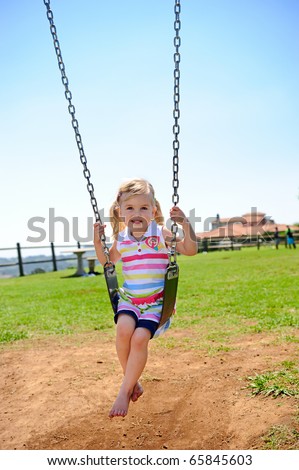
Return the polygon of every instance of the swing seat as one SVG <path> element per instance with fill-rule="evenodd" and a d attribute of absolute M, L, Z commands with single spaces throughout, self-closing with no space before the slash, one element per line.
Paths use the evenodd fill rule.
<path fill-rule="evenodd" d="M 176 298 L 178 285 L 179 273 L 179 267 L 176 262 L 171 262 L 168 266 L 165 275 L 164 297 L 163 302 L 163 306 L 159 325 L 159 329 L 165 325 L 170 319 L 173 314 L 175 307 Z"/>
<path fill-rule="evenodd" d="M 116 315 L 117 311 L 119 298 L 118 287 L 118 281 L 115 266 L 112 262 L 107 262 L 104 266 L 104 273 L 111 304 L 114 312 Z"/>

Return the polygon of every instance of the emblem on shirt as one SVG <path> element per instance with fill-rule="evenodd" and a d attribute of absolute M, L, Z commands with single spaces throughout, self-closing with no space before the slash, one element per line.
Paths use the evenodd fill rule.
<path fill-rule="evenodd" d="M 159 239 L 159 237 L 157 236 L 151 236 L 146 238 L 145 242 L 147 246 L 155 250 L 156 251 L 158 251 Z"/>

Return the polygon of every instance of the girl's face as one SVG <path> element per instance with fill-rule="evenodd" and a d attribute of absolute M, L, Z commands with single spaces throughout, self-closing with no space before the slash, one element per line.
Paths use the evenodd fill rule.
<path fill-rule="evenodd" d="M 120 200 L 120 216 L 123 220 L 125 224 L 130 230 L 131 234 L 136 237 L 141 237 L 146 231 L 151 221 L 155 216 L 157 210 L 153 202 L 152 194 L 141 194 L 139 195 L 134 195 L 128 198 L 122 196 Z"/>

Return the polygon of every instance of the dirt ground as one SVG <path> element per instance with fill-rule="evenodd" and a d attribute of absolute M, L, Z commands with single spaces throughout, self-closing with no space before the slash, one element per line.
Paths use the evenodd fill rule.
<path fill-rule="evenodd" d="M 283 425 L 292 427 L 296 410 L 295 399 L 286 397 L 276 398 L 252 397 L 246 387 L 246 377 L 274 368 L 284 360 L 298 358 L 298 346 L 291 344 L 283 347 L 268 336 L 256 334 L 236 341 L 232 350 L 211 357 L 195 350 L 167 349 L 158 344 L 159 339 L 151 342 L 149 360 L 143 376 L 144 395 L 136 403 L 132 403 L 127 417 L 110 419 L 107 416 L 121 381 L 121 375 L 111 334 L 95 333 L 87 336 L 81 335 L 21 342 L 3 348 L 0 352 L 0 449 L 203 449 L 260 449 L 264 444 L 263 438 L 272 426 Z"/>

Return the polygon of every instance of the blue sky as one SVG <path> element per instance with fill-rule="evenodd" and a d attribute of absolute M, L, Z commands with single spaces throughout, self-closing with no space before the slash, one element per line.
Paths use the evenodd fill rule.
<path fill-rule="evenodd" d="M 193 209 L 203 221 L 218 214 L 223 217 L 241 215 L 256 207 L 279 222 L 292 223 L 299 221 L 299 112 L 299 1 L 292 0 L 182 0 L 180 180 L 180 206 L 188 213 Z M 124 2 L 120 0 L 51 0 L 52 7 L 85 149 L 99 206 L 107 211 L 121 181 L 138 176 L 150 179 L 167 217 L 171 204 L 172 189 L 173 29 L 173 0 L 128 0 Z M 1 224 L 0 247 L 14 246 L 17 241 L 28 246 L 27 236 L 39 237 L 28 229 L 28 221 L 35 217 L 45 218 L 44 222 L 38 224 L 48 234 L 42 245 L 49 243 L 49 210 L 69 221 L 72 234 L 74 218 L 79 221 L 79 236 L 87 236 L 87 218 L 93 216 L 76 146 L 57 65 L 43 1 L 0 0 L 1 110 Z M 54 226 L 55 242 L 62 243 L 64 236 L 62 222 Z M 196 223 L 196 231 L 202 231 L 203 223 Z"/>

